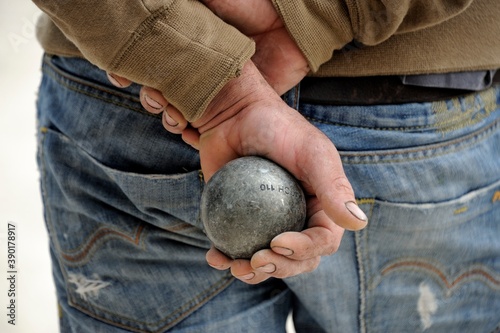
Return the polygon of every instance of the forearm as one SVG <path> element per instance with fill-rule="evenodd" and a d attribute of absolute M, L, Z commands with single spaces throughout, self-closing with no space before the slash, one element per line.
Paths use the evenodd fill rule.
<path fill-rule="evenodd" d="M 314 72 L 324 63 L 331 59 L 334 50 L 339 50 L 347 44 L 354 41 L 367 46 L 379 44 L 394 35 L 427 28 L 447 20 L 459 14 L 470 6 L 473 0 L 460 0 L 456 1 L 444 0 L 388 0 L 384 1 L 380 0 L 357 1 L 351 0 L 300 0 L 296 1 L 282 0 L 271 0 L 282 18 L 289 32 L 307 58 L 310 67 Z"/>
<path fill-rule="evenodd" d="M 254 53 L 254 43 L 236 29 L 222 21 L 203 5 L 197 1 L 133 1 L 101 0 L 97 1 L 85 0 L 62 1 L 50 0 L 33 0 L 35 4 L 48 14 L 69 40 L 73 42 L 85 58 L 106 71 L 115 73 L 135 82 L 158 89 L 181 111 L 188 120 L 194 120 L 200 117 L 210 101 L 229 80 L 239 75 L 244 64 Z"/>

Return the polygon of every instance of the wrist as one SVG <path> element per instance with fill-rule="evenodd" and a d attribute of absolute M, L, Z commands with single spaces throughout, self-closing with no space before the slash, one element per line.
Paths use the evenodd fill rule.
<path fill-rule="evenodd" d="M 280 98 L 269 85 L 263 77 L 253 62 L 250 59 L 243 67 L 239 76 L 229 81 L 211 101 L 202 117 L 191 123 L 192 127 L 197 128 L 200 134 L 214 127 L 239 113 L 249 105 L 265 98 L 273 97 L 274 98 Z"/>

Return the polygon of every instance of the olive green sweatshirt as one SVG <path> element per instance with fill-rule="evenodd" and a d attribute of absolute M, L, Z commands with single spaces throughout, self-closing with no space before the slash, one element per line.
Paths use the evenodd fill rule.
<path fill-rule="evenodd" d="M 238 75 L 244 63 L 250 59 L 256 49 L 253 41 L 220 19 L 201 3 L 193 0 L 32 0 L 44 13 L 38 25 L 38 38 L 45 51 L 51 54 L 83 57 L 104 70 L 123 76 L 137 83 L 156 88 L 191 121 L 200 117 L 210 101 L 228 81 Z M 304 54 L 314 76 L 359 76 L 440 73 L 500 68 L 500 0 L 272 0 L 287 29 Z"/>

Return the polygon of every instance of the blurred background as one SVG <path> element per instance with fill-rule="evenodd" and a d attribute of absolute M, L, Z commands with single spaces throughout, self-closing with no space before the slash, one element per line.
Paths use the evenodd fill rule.
<path fill-rule="evenodd" d="M 40 12 L 32 1 L 0 1 L 0 8 L 0 333 L 54 333 L 58 331 L 58 320 L 55 290 L 52 281 L 47 232 L 45 228 L 39 186 L 39 178 L 36 162 L 36 111 L 35 106 L 37 89 L 41 75 L 40 68 L 42 51 L 37 42 L 35 34 L 35 25 Z M 15 326 L 8 324 L 7 318 L 9 299 L 8 295 L 9 284 L 7 270 L 7 224 L 13 222 L 16 226 L 16 241 L 17 245 L 16 258 L 17 273 L 16 300 L 16 317 Z"/>

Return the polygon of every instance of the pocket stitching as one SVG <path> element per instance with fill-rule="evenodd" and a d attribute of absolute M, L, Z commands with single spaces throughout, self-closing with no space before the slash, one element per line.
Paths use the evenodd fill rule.
<path fill-rule="evenodd" d="M 364 152 L 357 152 L 339 151 L 343 163 L 350 164 L 366 164 L 389 163 L 397 163 L 421 160 L 438 157 L 455 152 L 459 150 L 464 150 L 480 141 L 484 140 L 493 135 L 495 130 L 500 122 L 497 120 L 486 127 L 462 137 L 449 141 L 437 144 L 433 144 L 417 148 L 413 148 L 397 150 Z M 420 154 L 424 156 L 409 157 L 413 154 Z"/>

